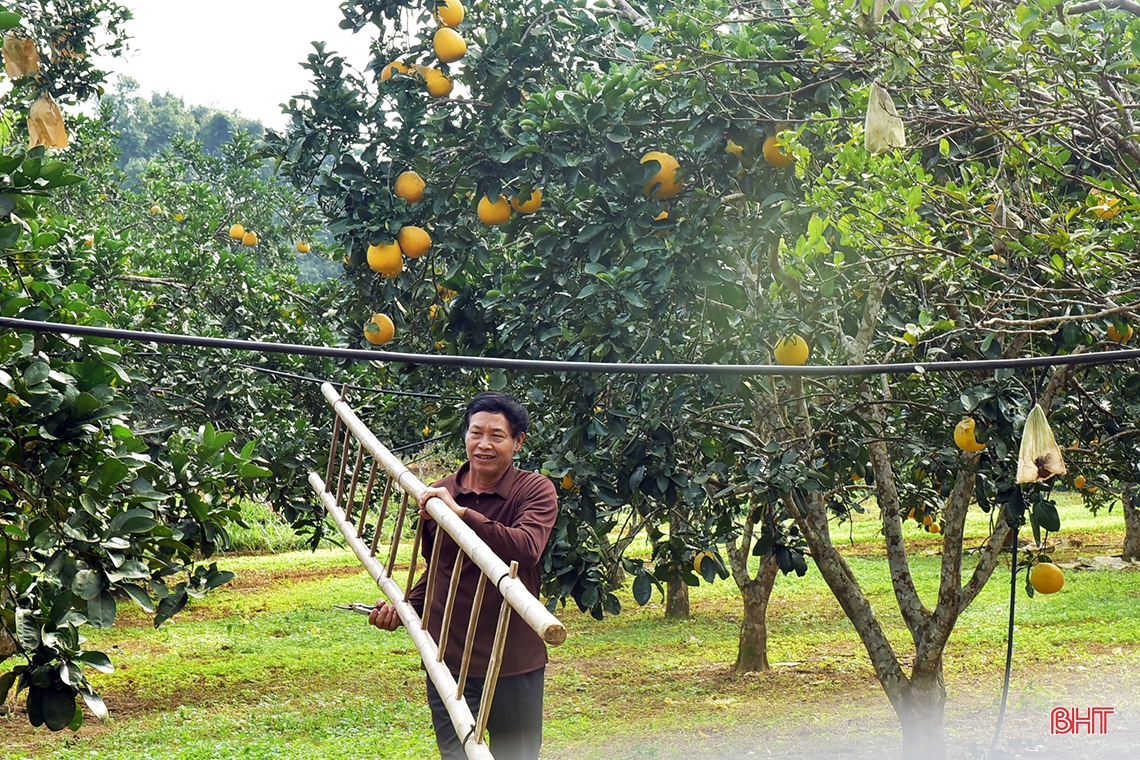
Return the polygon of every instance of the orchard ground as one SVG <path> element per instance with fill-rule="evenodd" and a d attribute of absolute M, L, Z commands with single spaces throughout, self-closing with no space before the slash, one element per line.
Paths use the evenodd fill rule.
<path fill-rule="evenodd" d="M 328 549 L 224 558 L 239 577 L 227 588 L 193 604 L 159 631 L 125 602 L 114 630 L 93 633 L 91 645 L 110 654 L 116 673 L 93 678 L 116 719 L 105 727 L 90 717 L 78 734 L 30 729 L 21 705 L 0 721 L 0 755 L 9 758 L 341 758 L 427 758 L 434 752 L 418 657 L 404 633 L 385 634 L 368 628 L 363 617 L 331 609 L 333 602 L 373 601 L 376 587 L 348 551 Z M 692 589 L 693 619 L 666 624 L 659 599 L 641 609 L 626 595 L 623 614 L 598 622 L 571 609 L 559 612 L 571 633 L 565 645 L 552 651 L 548 668 L 544 757 L 548 760 L 635 758 L 722 760 L 741 758 L 895 758 L 901 741 L 896 721 L 850 624 L 813 567 L 805 578 L 778 578 L 770 618 L 770 673 L 732 674 L 740 614 L 737 591 L 729 581 Z M 1065 589 L 1052 597 L 1018 598 L 1015 658 L 1001 757 L 1130 758 L 1140 756 L 1140 572 L 1067 570 Z M 980 757 L 990 741 L 997 716 L 1004 662 L 1009 573 L 1001 569 L 954 633 L 946 656 L 947 728 L 952 757 Z M 1093 517 L 1071 498 L 1062 501 L 1063 532 L 1052 538 L 1056 561 L 1119 553 L 1123 530 L 1119 511 Z M 836 535 L 849 539 L 848 557 L 879 610 L 892 603 L 888 570 L 870 511 L 852 526 L 836 526 Z M 1050 712 L 1055 707 L 1113 706 L 1104 736 L 1050 736 Z M 915 526 L 907 530 L 918 583 L 929 604 L 937 591 L 938 542 Z M 980 543 L 987 517 L 974 510 L 966 534 Z M 901 642 L 907 634 L 900 620 L 890 619 L 891 638 Z"/>

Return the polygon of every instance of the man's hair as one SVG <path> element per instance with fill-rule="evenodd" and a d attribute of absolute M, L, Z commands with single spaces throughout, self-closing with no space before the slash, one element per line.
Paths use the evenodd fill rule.
<path fill-rule="evenodd" d="M 507 394 L 496 391 L 488 391 L 476 395 L 467 406 L 464 419 L 465 434 L 472 416 L 478 412 L 501 413 L 506 418 L 512 437 L 516 439 L 521 435 L 527 432 L 529 423 L 529 415 L 527 409 L 515 398 Z"/>

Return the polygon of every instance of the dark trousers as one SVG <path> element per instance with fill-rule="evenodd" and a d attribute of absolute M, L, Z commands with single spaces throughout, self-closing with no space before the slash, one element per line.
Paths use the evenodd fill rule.
<path fill-rule="evenodd" d="M 530 673 L 500 678 L 497 683 L 488 719 L 489 747 L 496 760 L 537 760 L 541 743 L 544 672 L 543 668 Z M 443 760 L 466 760 L 461 737 L 457 736 L 442 699 L 429 677 L 427 681 L 427 691 L 437 743 Z M 484 685 L 484 679 L 467 678 L 463 695 L 476 721 Z"/>

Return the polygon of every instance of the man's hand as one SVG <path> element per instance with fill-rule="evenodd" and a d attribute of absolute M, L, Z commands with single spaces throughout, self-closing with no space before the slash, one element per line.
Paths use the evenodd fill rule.
<path fill-rule="evenodd" d="M 382 630 L 393 631 L 401 625 L 401 621 L 396 609 L 382 598 L 377 600 L 375 608 L 369 615 L 369 623 L 374 626 Z"/>
<path fill-rule="evenodd" d="M 456 515 L 462 518 L 467 510 L 459 505 L 457 503 L 447 489 L 442 487 L 429 487 L 421 495 L 419 499 L 420 515 L 422 519 L 430 519 L 430 515 L 426 512 L 426 503 L 431 497 L 436 497 L 443 501 Z"/>

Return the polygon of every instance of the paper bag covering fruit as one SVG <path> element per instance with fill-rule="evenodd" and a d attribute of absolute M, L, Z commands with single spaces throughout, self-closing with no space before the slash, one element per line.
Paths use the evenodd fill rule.
<path fill-rule="evenodd" d="M 902 148 L 906 146 L 903 123 L 896 110 L 889 92 L 876 82 L 871 84 L 865 121 L 865 148 L 871 153 L 876 155 L 892 148 Z"/>
<path fill-rule="evenodd" d="M 5 37 L 2 50 L 7 75 L 11 80 L 19 79 L 40 70 L 40 60 L 38 52 L 32 39 L 9 32 Z"/>
<path fill-rule="evenodd" d="M 50 95 L 45 93 L 30 108 L 28 118 L 28 125 L 30 140 L 29 148 L 34 148 L 41 145 L 51 148 L 68 148 L 68 138 L 61 111 Z"/>
<path fill-rule="evenodd" d="M 1017 483 L 1027 483 L 1045 480 L 1055 475 L 1062 475 L 1066 473 L 1066 468 L 1060 451 L 1042 408 L 1036 404 L 1027 418 L 1023 433 L 1019 456 L 1017 479 Z"/>

